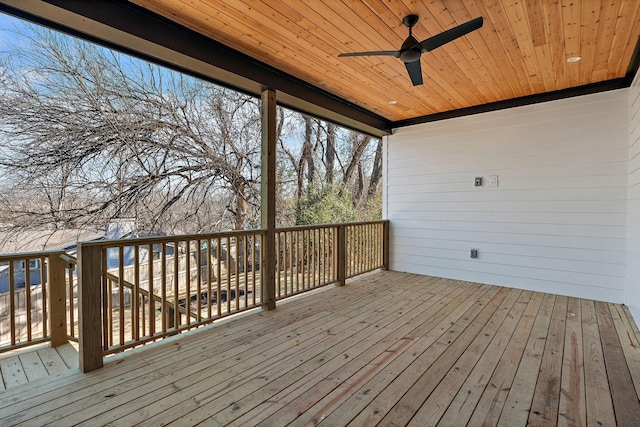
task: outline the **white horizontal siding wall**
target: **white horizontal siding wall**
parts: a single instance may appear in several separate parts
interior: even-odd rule
[[[391,269],[396,270],[623,303],[625,294],[627,235],[628,142],[629,90],[623,89],[596,94],[441,121],[399,129],[386,140],[386,175],[385,214],[391,221]],[[487,177],[498,175],[499,187],[489,187]],[[479,259],[470,259],[470,248],[479,248]],[[484,186],[474,187],[474,177],[484,177]]]
[[[629,212],[628,227],[629,244],[628,249],[627,294],[626,302],[633,314],[636,322],[640,322],[640,74],[637,74],[629,92],[630,113],[629,132],[629,203],[628,208]]]

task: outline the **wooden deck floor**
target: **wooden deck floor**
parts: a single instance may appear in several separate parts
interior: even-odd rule
[[[72,372],[0,392],[0,425],[193,425],[350,426],[504,425],[640,425],[640,334],[624,306],[505,288],[384,271],[338,288],[333,288],[281,305],[276,311],[256,313],[112,358],[103,369],[87,374]]]
[[[68,344],[54,348],[51,348],[48,343],[0,354],[0,390],[8,389],[50,376],[65,373],[71,369],[77,370],[78,366],[78,361],[77,344]]]

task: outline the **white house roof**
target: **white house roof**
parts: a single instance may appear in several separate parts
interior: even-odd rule
[[[0,253],[9,253],[26,252],[64,250],[68,251],[75,248],[77,242],[97,240],[106,238],[104,231],[77,229],[56,230],[50,229],[43,229],[41,230],[36,230],[4,232],[0,232]]]

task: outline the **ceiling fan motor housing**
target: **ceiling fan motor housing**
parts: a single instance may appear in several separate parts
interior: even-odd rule
[[[419,41],[410,35],[404,42],[400,50],[400,58],[403,62],[407,63],[414,62],[420,59],[422,51],[419,45]]]
[[[413,14],[404,17],[402,22],[405,26],[409,28],[409,36],[403,43],[400,50],[400,58],[403,62],[408,63],[414,62],[419,60],[422,52],[420,46],[418,46],[419,42],[412,34],[412,29],[417,23],[420,16]]]

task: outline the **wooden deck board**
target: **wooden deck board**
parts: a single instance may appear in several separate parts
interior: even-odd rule
[[[487,386],[480,397],[479,401],[469,400],[466,406],[476,406],[469,418],[463,418],[464,412],[445,413],[443,420],[452,419],[451,425],[463,424],[468,420],[470,425],[496,425],[499,419],[511,388],[522,357],[543,300],[544,295],[540,293],[534,293],[514,333],[488,382]]]
[[[500,360],[512,338],[517,327],[529,306],[535,309],[536,304],[529,305],[532,297],[532,292],[526,291],[521,294],[517,302],[472,370],[462,375],[464,382],[455,396],[451,399],[451,403],[446,408],[437,398],[437,390],[430,398],[436,406],[440,403],[442,409],[439,411],[442,416],[438,422],[444,425],[457,425],[465,423],[469,420],[479,402],[480,398],[486,389]],[[419,412],[425,412],[428,407],[425,403]],[[418,413],[415,419],[421,419]]]
[[[105,368],[86,374],[72,369],[0,391],[0,425],[236,425],[290,426],[311,425],[507,425],[640,425],[640,403],[636,389],[640,381],[640,343],[634,321],[624,306],[458,281],[383,271],[340,287],[335,287],[280,305],[276,311],[250,314],[106,359]],[[57,352],[58,358],[40,348],[52,371],[76,363],[72,353]],[[4,370],[11,374],[11,358],[4,358]],[[29,376],[41,376],[46,361]],[[26,360],[38,365],[32,354]]]
[[[596,302],[596,314],[600,331],[606,368],[617,422],[619,426],[638,426],[638,420],[640,420],[640,402],[638,398],[622,348],[616,332],[614,323],[607,303],[601,302]]]
[[[565,334],[560,397],[558,415],[558,426],[586,426],[586,407],[584,383],[584,367],[581,308],[579,299],[569,298],[568,302]]]
[[[594,302],[583,300],[581,304],[583,324],[584,364],[585,384],[585,389],[587,408],[587,421],[589,425],[615,425],[616,418],[614,413],[612,399],[607,377],[600,333],[598,327]]]
[[[531,425],[552,425],[557,423],[562,373],[562,367],[565,333],[565,322],[567,310],[567,297],[557,296],[551,318],[544,351],[541,362],[540,369],[533,398],[528,420]]]
[[[526,425],[536,385],[545,344],[547,338],[551,315],[555,301],[555,296],[547,294],[544,298],[524,352],[519,360],[519,365],[499,419],[497,425],[508,427],[518,425]]]
[[[45,367],[45,366],[37,351],[33,351],[22,354],[18,357],[24,369],[24,371],[28,381],[33,381],[37,379],[42,378],[49,376],[49,373]]]
[[[22,384],[26,384],[28,380],[21,362],[18,356],[10,356],[3,359],[0,363],[0,369],[5,388],[8,389]]]

